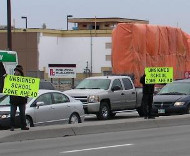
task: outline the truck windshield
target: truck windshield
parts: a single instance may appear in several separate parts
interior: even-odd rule
[[[163,95],[184,95],[182,94],[186,95],[188,94],[189,96],[190,92],[190,83],[184,82],[174,82],[176,83],[172,83],[168,84],[162,88],[158,94]]]
[[[107,79],[85,79],[80,83],[79,84],[76,88],[77,89],[101,89],[108,90],[111,80]]]

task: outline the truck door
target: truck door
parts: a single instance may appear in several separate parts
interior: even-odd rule
[[[136,104],[136,91],[130,80],[127,78],[122,78],[122,80],[124,87],[125,100],[125,104],[124,109],[135,108]]]
[[[115,79],[115,81],[114,79],[111,87],[113,89],[115,87],[119,88],[118,89],[114,91],[111,91],[110,96],[110,100],[112,101],[111,104],[112,110],[121,110],[125,102],[125,96],[123,91],[124,91],[120,80],[119,79]]]

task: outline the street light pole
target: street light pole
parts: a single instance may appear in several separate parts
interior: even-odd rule
[[[26,28],[27,30],[27,25],[28,21],[27,23],[27,17],[25,16],[23,16],[20,18],[25,19]]]
[[[67,15],[67,31],[68,29],[68,19],[69,17],[73,17],[73,15]]]
[[[7,0],[7,46],[8,50],[12,50],[12,40],[11,25],[11,0]]]

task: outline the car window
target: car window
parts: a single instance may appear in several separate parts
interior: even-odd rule
[[[39,89],[44,89],[55,90],[55,89],[52,83],[47,81],[40,81],[40,84]]]
[[[121,89],[122,91],[123,88],[121,84],[121,81],[118,79],[116,79],[113,81],[112,88],[115,86],[119,86]]]
[[[10,95],[4,95],[4,96],[0,98],[0,104],[1,106],[10,105]],[[33,99],[34,98],[27,98],[27,103]]]
[[[53,93],[54,100],[54,104],[61,103],[65,103],[71,101],[69,99],[66,95],[59,93]]]
[[[4,95],[4,96],[0,98],[0,106],[10,105],[10,96]]]
[[[128,78],[124,78],[122,79],[125,89],[126,90],[133,89],[133,87],[131,82]]]
[[[190,92],[190,83],[184,82],[172,82],[174,83],[170,83],[165,86],[160,90],[159,94],[172,93],[177,93],[188,94],[189,96]]]
[[[46,94],[41,95],[37,98],[36,102],[44,102],[44,105],[50,105],[54,102],[52,102],[52,98],[50,93],[46,93]]]

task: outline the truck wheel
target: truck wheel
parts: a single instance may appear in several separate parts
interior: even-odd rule
[[[106,120],[110,118],[110,109],[107,103],[106,102],[102,102],[100,106],[99,113],[97,114],[97,118],[101,120]]]
[[[137,111],[140,117],[143,117],[144,115],[143,107],[141,107],[143,106],[139,107],[138,106]]]

